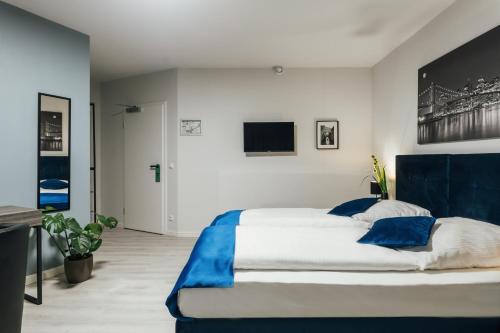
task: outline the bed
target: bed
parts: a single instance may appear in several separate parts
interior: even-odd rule
[[[177,301],[182,317],[177,320],[176,331],[180,333],[209,332],[365,332],[500,332],[500,268],[485,268],[421,271],[384,271],[380,272],[312,270],[296,271],[261,269],[237,269],[233,272],[225,272],[235,281],[231,288],[184,288],[177,293]],[[397,180],[397,199],[428,208],[435,217],[462,216],[500,225],[500,154],[470,154],[466,155],[416,155],[396,156]]]

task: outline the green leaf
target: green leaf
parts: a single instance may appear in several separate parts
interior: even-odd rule
[[[87,225],[86,225],[84,229],[91,237],[96,239],[100,237],[103,231],[103,228],[101,224],[95,223],[91,223]]]
[[[102,215],[97,215],[98,222],[107,227],[111,229],[117,228],[116,227],[118,223],[117,219],[113,217],[106,217]]]
[[[45,214],[47,214],[51,212],[56,210],[57,209],[51,206],[44,206],[46,207],[42,209],[42,213]]]
[[[44,215],[42,218],[42,227],[47,230],[49,226],[52,222],[53,217],[50,215]]]
[[[107,218],[107,217],[103,215],[97,214],[97,220],[99,223],[103,223],[104,225],[104,223]]]
[[[118,220],[116,218],[112,217],[108,217],[109,228],[112,229],[116,228],[118,224]]]
[[[42,227],[50,233],[54,234],[58,234],[64,231],[65,229],[64,222],[64,218],[61,218],[62,214],[57,214],[55,215],[44,215],[42,219]]]
[[[82,236],[84,235],[71,239],[71,247],[74,252],[75,253],[79,255],[84,255],[90,252],[91,244],[91,240],[85,236]]]
[[[388,193],[387,181],[386,176],[385,167],[383,167],[382,171],[382,175],[384,191],[382,192],[387,193]]]
[[[93,252],[100,248],[100,247],[102,244],[102,239],[96,239],[98,240],[93,240],[91,243],[90,252]]]
[[[70,231],[71,232],[76,233],[78,234],[82,232],[82,229],[78,222],[73,218],[67,218],[66,217],[65,222],[66,229]]]

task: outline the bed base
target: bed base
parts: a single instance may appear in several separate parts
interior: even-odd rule
[[[311,332],[318,333],[398,333],[402,332],[407,333],[442,333],[446,332],[461,333],[477,332],[486,333],[500,333],[500,318],[441,318],[419,317],[399,317],[397,318],[274,318],[252,319],[196,319],[188,321],[176,321],[176,333],[277,333],[281,332],[292,333],[307,333]]]

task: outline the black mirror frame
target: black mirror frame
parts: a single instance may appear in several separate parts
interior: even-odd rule
[[[46,207],[41,207],[40,198],[41,165],[41,117],[42,97],[44,96],[66,100],[68,101],[68,152],[67,156],[68,160],[68,201],[67,206],[63,209],[53,208],[51,212],[67,211],[71,209],[71,98],[64,97],[50,94],[42,93],[38,92],[38,106],[37,139],[37,200],[37,209],[43,209]]]

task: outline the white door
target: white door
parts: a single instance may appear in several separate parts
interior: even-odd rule
[[[151,103],[140,106],[142,112],[132,113],[124,112],[124,150],[125,154],[124,167],[125,198],[124,209],[124,224],[125,228],[162,234],[166,232],[165,225],[165,197],[166,193],[165,188],[166,180],[165,155],[166,103]]]

